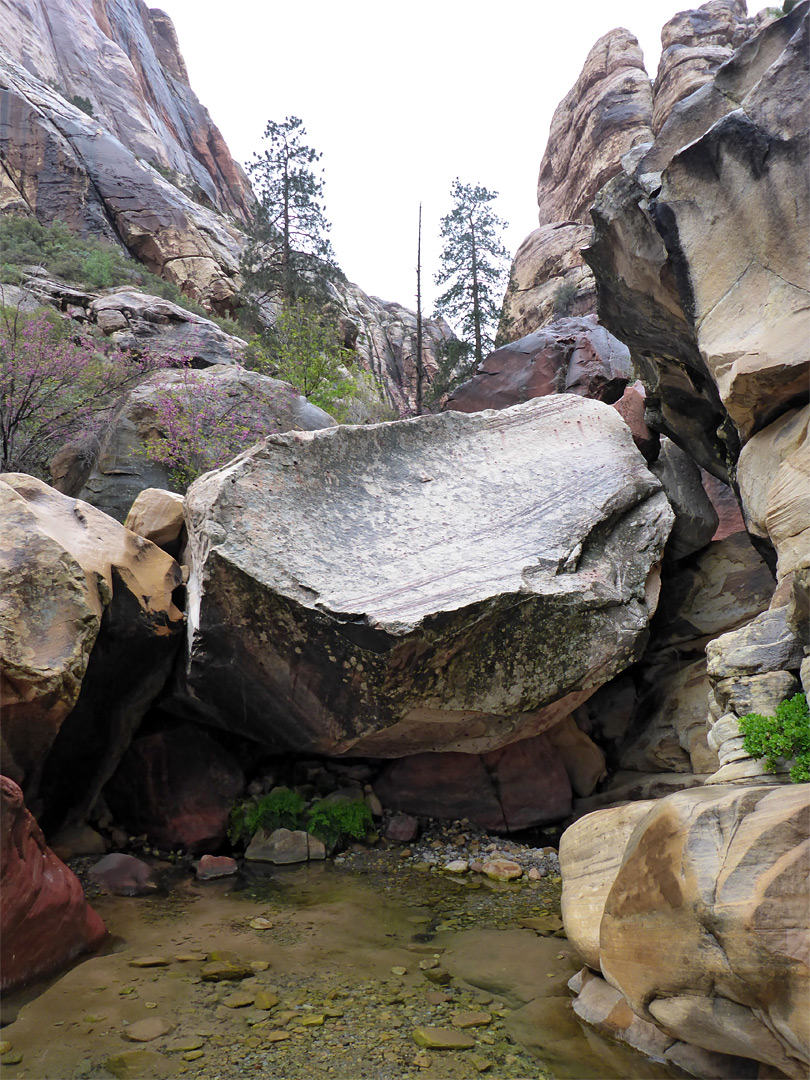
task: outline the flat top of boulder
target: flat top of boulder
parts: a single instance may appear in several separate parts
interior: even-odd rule
[[[309,607],[319,608],[346,622],[362,619],[366,625],[395,635],[406,634],[431,613],[458,609],[503,593],[565,593],[601,587],[579,564],[583,548],[595,528],[660,490],[617,412],[603,403],[560,394],[498,411],[471,414],[449,413],[393,423],[271,435],[224,468],[198,479],[187,494],[187,518],[192,539],[210,559],[221,557],[265,585]]]

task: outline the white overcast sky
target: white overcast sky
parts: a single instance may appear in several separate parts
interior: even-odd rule
[[[428,311],[435,295],[433,277],[439,261],[439,218],[450,210],[449,188],[455,177],[500,192],[494,208],[510,225],[503,238],[511,255],[536,224],[536,181],[553,111],[577,78],[590,48],[605,32],[622,25],[638,36],[651,78],[657,69],[661,27],[673,14],[693,4],[668,0],[511,0],[477,5],[466,0],[412,0],[406,5],[377,0],[274,0],[151,0],[172,16],[194,90],[221,130],[234,157],[244,164],[259,147],[266,122],[294,114],[303,120],[310,145],[323,153],[326,212],[338,261],[348,276],[369,293],[414,307],[418,203],[423,203],[423,287]]]

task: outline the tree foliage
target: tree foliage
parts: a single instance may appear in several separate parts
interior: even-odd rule
[[[500,239],[500,231],[507,224],[496,215],[491,204],[498,195],[482,186],[462,184],[458,178],[452,184],[451,191],[454,207],[441,221],[441,236],[443,243],[440,269],[436,275],[436,284],[446,287],[436,301],[436,314],[445,316],[457,325],[471,347],[474,365],[479,365],[493,344],[508,270],[508,255]]]
[[[323,181],[314,168],[323,156],[304,143],[306,132],[300,119],[290,116],[280,123],[269,121],[265,131],[266,147],[248,166],[258,201],[255,220],[249,231],[249,242],[241,265],[248,295],[255,300],[283,300],[286,304],[323,290],[325,282],[341,276],[332,247],[326,235],[330,227],[322,210]]]
[[[149,373],[166,366],[165,359],[143,350],[136,354],[115,349],[103,354],[95,342],[76,331],[76,324],[61,320],[56,314],[25,315],[17,308],[0,307],[0,471],[20,471],[47,478],[47,464],[55,452],[68,443],[85,440],[97,434],[108,412],[121,396]]]
[[[245,393],[227,384],[218,384],[201,372],[195,371],[186,362],[180,380],[158,392],[150,402],[155,426],[144,441],[144,452],[149,459],[165,466],[175,486],[184,489],[204,472],[221,467],[242,451],[263,437],[280,429],[280,423],[268,421],[266,403],[258,394]],[[288,404],[280,393],[278,405],[281,409]]]

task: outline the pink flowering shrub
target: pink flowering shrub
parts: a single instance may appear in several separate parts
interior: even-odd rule
[[[204,472],[220,467],[265,435],[281,430],[283,425],[279,415],[294,394],[291,389],[278,391],[274,401],[249,391],[235,383],[217,382],[185,364],[181,381],[162,390],[150,399],[150,409],[154,415],[155,427],[144,442],[144,450],[149,459],[165,465],[175,485],[184,488]]]
[[[59,323],[55,315],[26,316],[17,309],[0,307],[0,471],[28,472],[46,479],[48,462],[55,452],[67,443],[90,438],[98,433],[107,415],[123,394],[149,373],[167,365],[169,361],[144,351],[136,355],[119,350],[102,353],[96,343],[86,336],[75,332],[75,323]]]

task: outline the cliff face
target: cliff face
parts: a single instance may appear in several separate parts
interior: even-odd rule
[[[244,221],[249,217],[252,195],[246,176],[232,158],[223,138],[191,88],[173,24],[165,12],[149,8],[140,0],[0,0],[4,49],[30,73],[73,102],[82,97],[91,106],[94,123],[143,160],[187,179],[188,186],[197,185],[197,196],[213,208]]]
[[[713,79],[715,72],[757,28],[757,20],[747,18],[744,0],[712,0],[700,8],[677,13],[662,29],[662,55],[654,85],[647,74],[638,42],[628,30],[619,28],[603,36],[591,49],[578,79],[554,113],[540,169],[537,192],[539,228],[527,237],[514,258],[511,284],[504,301],[504,327],[514,340],[562,316],[595,313],[596,297],[593,275],[581,256],[591,226],[590,207],[601,188],[621,171],[622,159],[632,148],[652,142],[679,102]]]

